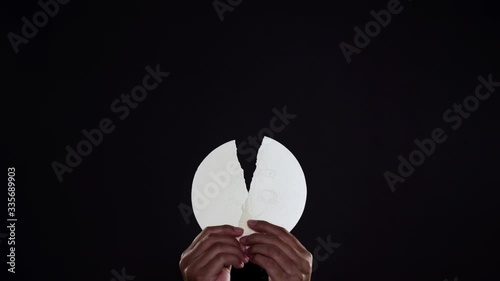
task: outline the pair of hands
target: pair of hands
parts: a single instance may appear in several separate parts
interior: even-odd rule
[[[251,262],[260,266],[267,272],[270,281],[310,281],[312,270],[312,255],[293,235],[283,228],[274,225],[265,221],[259,221],[249,220],[247,225],[257,233],[236,239],[243,234],[243,229],[227,225],[210,227],[205,228],[193,241],[191,245],[182,253],[179,265],[184,281],[230,281],[230,267],[243,268],[246,263]]]

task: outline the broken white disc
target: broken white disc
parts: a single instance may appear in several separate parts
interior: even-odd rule
[[[238,161],[236,144],[234,140],[223,144],[215,149],[201,162],[194,176],[192,187],[192,202],[195,218],[202,229],[208,226],[213,226],[227,224],[244,228],[246,235],[253,232],[247,226],[247,219],[264,220],[291,231],[298,222],[305,208],[307,193],[305,177],[299,162],[287,148],[278,142],[265,136],[257,155],[256,168],[251,182],[249,191],[247,191],[242,169]]]

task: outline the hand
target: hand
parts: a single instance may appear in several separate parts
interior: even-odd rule
[[[227,225],[205,228],[193,241],[191,245],[182,253],[179,265],[184,281],[229,281],[231,266],[238,268],[243,268],[244,264],[250,260],[244,253],[245,248],[235,239],[243,234],[243,229]]]
[[[290,233],[286,229],[274,225],[265,221],[258,221],[248,220],[248,226],[258,232],[241,238],[239,242],[248,247],[245,253],[250,257],[250,261],[265,269],[269,277],[269,281],[310,281],[312,272],[312,254]]]

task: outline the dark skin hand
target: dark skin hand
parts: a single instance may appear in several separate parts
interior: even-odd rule
[[[255,221],[249,220],[247,226],[258,232],[241,238],[240,243],[249,248],[245,252],[249,257],[251,262],[256,264],[266,270],[270,281],[310,281],[312,272],[312,254],[289,232],[283,228],[264,221]]]
[[[244,252],[245,248],[235,239],[243,234],[243,229],[227,225],[205,228],[193,241],[191,245],[182,253],[179,265],[184,281],[229,281],[231,266],[238,268],[243,268],[244,263],[248,262],[248,258]]]
[[[243,234],[243,229],[226,225],[205,228],[194,240],[190,246],[182,253],[179,265],[184,281],[230,281],[230,267],[243,268],[245,263],[250,261],[266,270],[270,281],[310,281],[312,270],[312,255],[293,235],[283,228],[264,221],[256,221],[250,220],[247,225],[257,233],[240,238],[239,243],[237,238]]]

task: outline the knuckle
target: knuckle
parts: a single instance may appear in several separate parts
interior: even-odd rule
[[[288,231],[283,227],[279,226],[277,227],[279,232],[286,234],[288,234]]]
[[[181,261],[183,258],[184,257],[185,257],[187,253],[187,249],[183,251],[180,257]]]
[[[223,227],[223,228],[227,230],[232,230],[233,227],[231,225],[225,224],[221,226]]]
[[[196,248],[197,249],[200,247],[202,247],[208,242],[209,238],[208,234],[207,236],[204,237],[197,243]]]
[[[190,281],[189,276],[193,274],[190,266],[188,265],[189,266],[182,267],[180,268],[182,276]]]
[[[202,231],[200,235],[204,237],[209,234],[209,233],[213,231],[213,227],[205,227]]]
[[[225,254],[221,253],[219,253],[215,256],[215,260],[220,263],[222,264],[225,263]]]
[[[306,250],[305,253],[305,257],[308,263],[312,263],[313,257],[312,253],[310,253],[310,252]]]
[[[199,243],[202,244],[204,244],[209,243],[209,242],[214,240],[215,238],[216,240],[217,235],[213,233],[207,233]]]
[[[180,269],[182,270],[186,268],[187,268],[188,258],[187,259],[184,253],[181,256],[178,264]]]
[[[254,262],[257,263],[261,261],[261,255],[259,254],[254,254],[251,259],[253,263]]]
[[[216,228],[213,226],[207,226],[209,227],[205,227],[203,230],[203,232],[207,233],[212,231]]]
[[[306,273],[309,274],[311,272],[312,268],[311,262],[306,260],[305,260],[301,262],[301,269],[302,269],[301,271]]]

